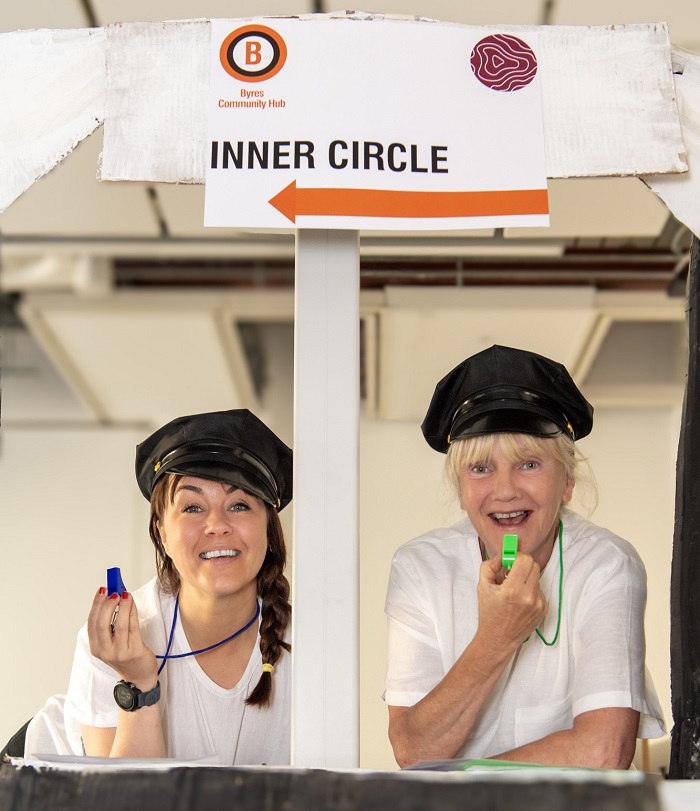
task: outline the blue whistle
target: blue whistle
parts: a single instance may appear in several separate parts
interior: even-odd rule
[[[108,597],[116,593],[120,595],[127,590],[122,580],[119,566],[107,569],[107,587]]]

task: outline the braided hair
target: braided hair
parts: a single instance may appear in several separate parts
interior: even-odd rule
[[[263,664],[276,665],[284,650],[291,652],[291,645],[283,639],[291,620],[290,587],[284,572],[286,564],[286,545],[277,510],[265,502],[267,514],[267,553],[257,577],[257,595],[261,602],[260,621],[260,647]],[[157,577],[161,590],[168,594],[177,594],[180,587],[180,576],[172,560],[166,553],[158,527],[167,505],[173,503],[178,478],[178,474],[168,474],[157,482],[152,493],[149,526],[149,534],[155,548]],[[258,683],[245,702],[250,705],[265,707],[270,704],[273,684],[271,672],[264,670]]]
[[[286,550],[283,532],[276,509],[266,503],[268,515],[267,533],[268,537],[268,548],[265,559],[257,577],[257,593],[261,601],[260,646],[263,664],[275,665],[281,657],[283,649],[291,653],[291,645],[283,639],[291,618],[291,606],[289,600],[290,587],[284,572],[286,561]],[[270,703],[272,688],[272,673],[264,670],[259,682],[245,702],[250,705],[265,706]]]

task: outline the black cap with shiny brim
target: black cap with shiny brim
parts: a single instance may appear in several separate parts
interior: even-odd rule
[[[136,461],[136,474],[140,490],[148,500],[158,479],[169,473],[194,476],[235,485],[256,495],[276,508],[281,510],[292,498],[292,451],[252,413],[245,409],[224,411],[181,417],[167,424],[137,446]]]
[[[221,443],[204,442],[191,444],[179,447],[164,457],[153,479],[153,486],[165,473],[174,473],[204,478],[239,486],[276,507],[279,507],[279,496],[274,478],[268,468],[257,458],[238,446]]]
[[[587,435],[592,427],[593,409],[578,389],[564,366],[540,355],[508,347],[494,346],[465,360],[438,383],[422,427],[427,443],[437,451],[446,452],[451,442],[469,437],[494,433],[523,433],[550,438],[564,433],[575,440]]]

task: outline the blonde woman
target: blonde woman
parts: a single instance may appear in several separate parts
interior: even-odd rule
[[[575,441],[591,432],[593,411],[563,366],[537,354],[495,345],[467,359],[439,382],[422,427],[428,445],[447,455],[446,467],[467,517],[452,527],[433,531],[401,547],[394,557],[386,604],[389,652],[385,699],[389,707],[389,733],[397,762],[403,767],[425,759],[488,758],[553,765],[627,769],[631,765],[637,737],[658,737],[664,733],[663,715],[645,665],[644,616],[647,578],[639,556],[629,543],[567,509],[580,471]],[[502,547],[505,534],[518,536],[518,552],[510,569],[502,567]]]

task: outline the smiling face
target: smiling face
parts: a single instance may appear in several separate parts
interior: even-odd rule
[[[484,452],[478,459],[472,452],[467,454],[468,463],[462,465],[459,472],[460,505],[467,513],[491,557],[500,556],[504,533],[518,534],[518,549],[531,555],[543,569],[552,552],[561,507],[570,501],[575,481],[567,475],[564,465],[548,450],[547,443],[554,440],[532,441],[533,437],[525,437],[520,443],[517,435],[510,435],[510,441],[501,441],[500,435],[494,435],[490,443],[480,443]]]
[[[172,501],[168,500],[157,526],[164,549],[179,574],[181,599],[190,591],[213,597],[221,597],[239,593],[248,597],[257,595],[257,576],[262,566],[267,550],[267,511],[263,501],[234,485],[188,476],[178,476],[174,486]]]

